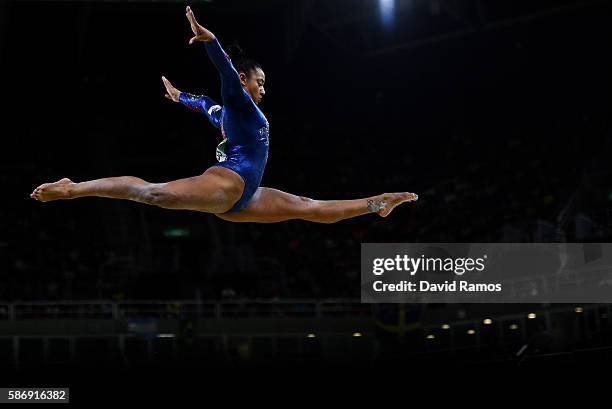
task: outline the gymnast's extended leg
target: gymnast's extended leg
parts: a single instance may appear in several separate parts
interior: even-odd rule
[[[370,213],[377,213],[381,216],[386,217],[398,205],[402,203],[417,200],[417,195],[413,193],[389,193],[362,199],[346,200],[316,200],[291,194],[273,188],[260,187],[245,208],[235,213],[215,214],[225,220],[235,222],[248,222],[271,223],[297,219],[321,223],[333,223],[346,219]]]
[[[165,183],[150,183],[139,178],[131,176],[112,177],[77,183],[65,178],[53,183],[46,183],[38,187],[32,192],[31,197],[42,202],[65,199],[73,199],[83,197],[100,197],[129,200],[169,209],[179,209],[200,211],[214,213],[226,211],[232,207],[241,197],[244,186],[244,182],[238,174],[228,169],[214,166],[208,169],[202,175],[173,181]]]

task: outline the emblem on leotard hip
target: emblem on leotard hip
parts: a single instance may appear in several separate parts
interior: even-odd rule
[[[218,162],[222,162],[227,160],[226,148],[227,146],[227,139],[225,139],[217,146],[216,151],[216,159]]]

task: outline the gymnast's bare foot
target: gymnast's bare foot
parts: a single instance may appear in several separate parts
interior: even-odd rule
[[[72,186],[76,184],[71,181],[69,178],[65,178],[53,183],[47,183],[43,184],[38,187],[31,193],[30,197],[34,199],[39,201],[44,202],[63,199],[71,199],[70,194]]]
[[[382,217],[387,217],[393,210],[397,206],[403,203],[407,202],[416,201],[419,196],[413,193],[405,192],[401,193],[389,193],[383,194],[373,199],[368,200],[368,209],[373,212],[375,212]]]

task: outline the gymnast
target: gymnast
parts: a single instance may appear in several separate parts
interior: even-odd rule
[[[174,102],[183,104],[191,109],[207,116],[212,125],[220,129],[224,141],[217,148],[217,162],[201,175],[162,183],[151,183],[133,176],[111,177],[76,183],[67,178],[38,186],[31,194],[31,198],[43,202],[84,197],[100,197],[130,200],[169,209],[191,210],[211,213],[226,221],[268,223],[298,219],[321,223],[330,223],[370,213],[376,213],[383,217],[388,216],[395,207],[405,202],[416,201],[417,195],[409,192],[391,193],[355,200],[316,200],[287,193],[276,189],[260,186],[268,155],[269,143],[269,124],[265,116],[258,106],[265,94],[265,74],[260,64],[240,54],[234,55],[232,59],[225,53],[215,35],[198,23],[191,8],[187,6],[186,15],[194,35],[188,44],[202,43],[209,57],[218,71],[221,79],[222,106],[206,96],[198,96],[178,91],[167,78],[161,77],[167,92],[165,97]]]

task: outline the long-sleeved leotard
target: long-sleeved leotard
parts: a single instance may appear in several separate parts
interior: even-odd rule
[[[205,43],[205,48],[210,58],[220,74],[223,105],[221,109],[215,108],[216,104],[209,97],[186,94],[181,94],[180,101],[187,106],[206,115],[214,126],[220,127],[223,137],[227,139],[226,160],[214,164],[232,170],[239,174],[245,182],[244,190],[241,198],[228,212],[235,212],[245,207],[261,183],[268,155],[269,133],[269,125],[265,116],[242,86],[238,73],[233,66],[229,58],[216,39]]]
[[[221,122],[222,106],[216,103],[215,101],[208,97],[203,95],[194,95],[189,93],[181,92],[179,98],[180,102],[192,110],[206,115],[210,123],[217,128],[220,128]],[[215,154],[216,160],[220,162],[227,160],[227,139],[223,139],[221,143],[218,144]]]
[[[217,128],[220,128],[222,106],[216,103],[215,101],[208,97],[203,95],[194,95],[189,93],[181,92],[179,97],[179,101],[192,110],[198,112],[205,114],[209,120],[211,124]]]

